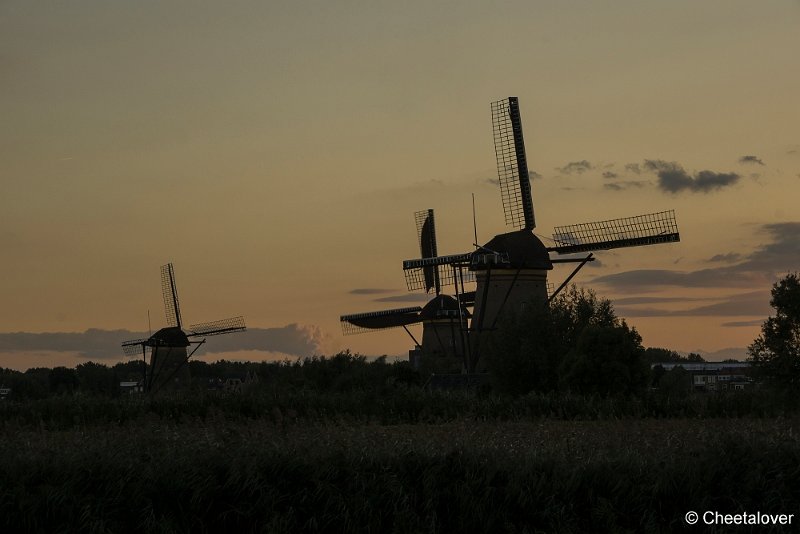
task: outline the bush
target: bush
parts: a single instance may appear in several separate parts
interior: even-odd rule
[[[574,284],[560,294],[547,305],[530,305],[518,313],[507,313],[489,342],[487,364],[495,388],[500,392],[517,395],[533,391],[552,391],[562,387],[572,388],[571,383],[577,379],[577,391],[629,394],[646,388],[649,375],[644,359],[639,334],[617,317],[609,300],[599,298],[590,290],[578,289]],[[619,381],[607,375],[592,386],[592,373],[622,373]]]

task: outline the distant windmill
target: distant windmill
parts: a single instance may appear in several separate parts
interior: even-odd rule
[[[527,302],[546,302],[552,299],[586,263],[594,259],[590,251],[675,242],[680,240],[674,213],[669,211],[618,219],[556,227],[553,234],[555,246],[547,247],[532,233],[536,225],[518,99],[511,97],[491,104],[495,151],[501,194],[506,224],[515,227],[516,231],[497,235],[472,255],[471,268],[476,273],[477,285],[471,330],[474,348],[469,370],[475,371],[480,351],[480,345],[496,326],[498,320],[505,311],[518,309]],[[552,269],[553,263],[578,262],[578,266],[552,295],[547,294],[547,271]],[[561,254],[589,252],[584,258],[550,259],[550,252]]]
[[[145,363],[143,390],[155,392],[179,377],[180,371],[189,371],[184,367],[187,361],[206,340],[200,338],[242,331],[246,329],[243,317],[237,317],[193,325],[184,330],[183,327],[173,265],[170,263],[161,267],[161,279],[167,325],[148,338],[127,341],[122,343],[124,353],[130,357],[141,353]],[[150,365],[147,366],[147,348],[150,348]],[[190,353],[186,350],[192,345],[196,345]],[[189,377],[185,372],[184,377]]]
[[[343,331],[345,335],[396,327],[403,327],[414,342],[416,348],[409,353],[415,367],[419,366],[423,358],[437,358],[458,363],[465,361],[466,333],[469,314],[466,309],[470,296],[459,293],[458,284],[460,280],[456,270],[449,268],[447,263],[437,263],[438,255],[434,214],[432,208],[414,213],[422,262],[419,267],[406,272],[409,286],[436,295],[423,307],[409,307],[340,316]],[[422,322],[423,330],[421,345],[406,326]],[[452,283],[455,287],[458,298],[442,294],[442,286]]]

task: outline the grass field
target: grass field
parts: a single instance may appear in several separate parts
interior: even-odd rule
[[[453,416],[440,422],[384,423],[369,417],[308,416],[285,406],[234,417],[229,406],[212,402],[203,410],[180,410],[178,401],[135,407],[121,400],[118,416],[84,416],[92,400],[62,400],[62,411],[50,417],[22,418],[23,407],[4,406],[0,463],[0,517],[5,531],[118,532],[135,530],[161,532],[667,532],[688,529],[683,520],[686,511],[794,513],[800,509],[800,418],[637,419],[563,420],[551,417],[482,418]],[[73,418],[56,426],[53,419]],[[98,410],[107,413],[114,402]],[[44,403],[39,411],[55,409]]]

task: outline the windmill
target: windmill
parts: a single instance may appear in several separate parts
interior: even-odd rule
[[[435,296],[423,307],[409,307],[340,316],[343,332],[346,335],[402,326],[415,343],[415,349],[410,352],[410,360],[415,367],[419,367],[424,358],[440,360],[431,364],[432,368],[456,365],[460,368],[466,363],[465,355],[467,324],[469,313],[466,308],[471,304],[470,295],[463,292],[463,277],[459,277],[459,270],[452,268],[452,263],[440,263],[437,246],[434,211],[430,209],[414,213],[421,256],[418,266],[406,271],[406,278],[409,288],[420,289]],[[406,326],[422,322],[423,329],[421,345]],[[442,293],[442,287],[453,283],[457,297],[453,297]],[[470,273],[462,269],[460,273],[469,278]],[[469,255],[462,255],[461,261],[468,261]],[[462,290],[458,291],[460,281]]]
[[[536,226],[518,98],[510,97],[491,104],[494,143],[500,189],[506,224],[515,227],[515,231],[499,234],[473,253],[470,268],[475,272],[477,284],[472,322],[470,326],[473,357],[469,363],[469,371],[475,371],[480,353],[480,347],[495,328],[503,313],[520,308],[529,302],[548,302],[569,282],[586,263],[594,260],[592,251],[675,242],[680,240],[673,210],[631,217],[555,227],[552,239],[556,246],[546,247],[533,232]],[[553,294],[547,295],[547,272],[553,268],[553,263],[575,262],[579,264]],[[550,258],[551,251],[559,255],[589,252],[584,258]]]
[[[146,339],[130,340],[122,343],[124,353],[130,357],[141,353],[144,363],[145,372],[143,380],[143,391],[154,392],[180,378],[188,379],[188,369],[185,365],[188,360],[206,340],[206,337],[242,331],[246,329],[242,316],[193,325],[184,330],[176,285],[173,264],[169,263],[161,267],[161,280],[167,326],[159,330]],[[147,348],[150,348],[150,363],[147,367]],[[191,352],[187,351],[191,345],[195,345]]]

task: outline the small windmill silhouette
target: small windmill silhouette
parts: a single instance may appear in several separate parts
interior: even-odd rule
[[[146,339],[129,340],[122,343],[123,352],[130,357],[141,353],[145,364],[145,369],[142,386],[145,392],[155,392],[181,377],[179,372],[186,370],[185,364],[201,345],[206,342],[206,337],[243,331],[246,329],[243,316],[192,325],[184,331],[173,265],[169,263],[161,267],[161,280],[167,326],[159,330]],[[150,362],[147,366],[147,348],[150,348]],[[191,345],[195,345],[191,352],[187,351]]]

